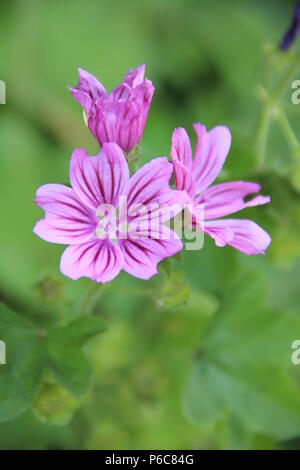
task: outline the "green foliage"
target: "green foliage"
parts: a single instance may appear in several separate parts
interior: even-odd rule
[[[170,310],[178,309],[186,304],[190,296],[190,291],[184,275],[182,267],[178,267],[178,263],[176,263],[176,257],[164,259],[159,265],[159,272],[164,273],[164,278],[160,285],[158,292],[153,295],[159,308]],[[177,261],[181,262],[180,256],[177,256]]]
[[[186,304],[189,298],[190,294],[189,288],[184,278],[184,274],[182,270],[174,272],[169,272],[168,277],[162,284],[156,297],[157,304],[160,308],[173,309],[179,308]]]
[[[67,424],[71,419],[79,403],[67,390],[53,380],[52,376],[48,373],[47,373],[43,380],[39,391],[32,405],[32,408],[35,415],[41,422],[62,426]]]
[[[36,289],[37,293],[41,300],[51,304],[51,303],[55,303],[61,301],[62,286],[60,282],[56,279],[46,276],[45,278],[40,281],[36,284]]]
[[[84,318],[77,320],[62,328],[50,328],[46,330],[37,330],[34,325],[15,314],[0,304],[0,330],[5,340],[7,351],[7,364],[0,368],[0,382],[1,386],[0,399],[0,422],[8,421],[16,418],[30,407],[39,390],[44,372],[50,369],[59,383],[64,387],[75,397],[81,396],[87,391],[91,377],[91,368],[82,350],[87,341],[98,334],[103,332],[104,328],[102,320],[98,317]],[[39,405],[43,404],[41,394],[38,400]],[[66,395],[66,392],[59,392]]]
[[[0,422],[15,419],[29,407],[37,392],[40,384],[43,371],[44,356],[40,338],[31,324],[10,311],[1,304],[0,317],[1,335],[5,340],[6,346],[7,364],[0,367]]]
[[[63,328],[54,329],[50,332],[46,342],[48,357],[48,364],[58,381],[64,386],[75,396],[80,396],[86,392],[91,378],[91,369],[90,365],[82,351],[82,348],[89,339],[98,334],[104,332],[103,320],[96,316],[83,318],[76,320],[70,324]]]
[[[235,295],[227,298],[210,328],[204,333],[199,356],[196,360],[185,391],[184,403],[187,416],[198,424],[203,425],[216,421],[222,417],[232,415],[240,420],[246,428],[255,433],[267,434],[281,440],[297,436],[300,431],[300,410],[299,373],[296,377],[290,373],[292,368],[291,361],[291,345],[300,326],[300,316],[269,310],[265,302],[266,285],[260,277],[254,275],[243,279],[243,281],[234,287]]]
[[[272,240],[272,248],[270,255],[272,262],[276,265],[284,268],[291,266],[300,252],[299,238],[300,234],[300,194],[295,191],[287,177],[269,171],[261,175],[260,179],[265,191],[272,196],[272,205],[267,214],[268,221],[272,230],[273,235]]]

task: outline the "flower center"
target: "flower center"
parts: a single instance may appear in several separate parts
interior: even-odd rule
[[[104,240],[108,238],[113,242],[117,242],[121,238],[126,238],[128,227],[127,223],[120,220],[119,215],[119,208],[114,208],[109,210],[103,209],[97,209],[96,214],[98,221],[97,228],[96,226],[95,236],[100,239]]]

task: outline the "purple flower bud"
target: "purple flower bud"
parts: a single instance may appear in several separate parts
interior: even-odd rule
[[[295,40],[299,32],[300,28],[300,3],[298,3],[295,8],[294,13],[294,14],[291,25],[287,32],[285,34],[280,44],[280,49],[284,51],[289,49]]]
[[[79,80],[76,88],[70,88],[72,95],[83,107],[87,116],[88,127],[101,146],[106,142],[115,142],[127,153],[141,140],[154,90],[151,80],[144,79],[145,65],[141,65],[136,69],[129,70],[121,83],[109,94],[98,80],[86,71],[79,69]]]

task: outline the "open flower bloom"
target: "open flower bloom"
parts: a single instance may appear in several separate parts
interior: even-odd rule
[[[156,158],[146,164],[130,177],[127,163],[124,154],[116,143],[103,144],[102,150],[97,157],[89,157],[84,149],[76,149],[72,154],[70,166],[70,177],[71,187],[58,184],[46,184],[38,189],[35,202],[45,211],[45,218],[35,224],[34,232],[43,239],[50,242],[69,245],[62,255],[60,267],[63,274],[73,279],[88,277],[101,283],[109,281],[116,277],[121,269],[138,278],[148,279],[157,273],[157,263],[166,257],[171,256],[182,249],[182,243],[179,236],[163,223],[181,211],[188,199],[186,192],[173,190],[168,185],[174,168],[166,157]]]
[[[106,142],[115,142],[127,153],[140,141],[145,125],[152,97],[154,92],[154,88],[151,81],[144,79],[145,65],[141,65],[137,69],[129,70],[121,83],[109,94],[107,92],[103,86],[94,76],[79,68],[79,80],[76,88],[69,88],[74,98],[83,106],[86,117],[88,127],[101,146]]]
[[[194,126],[197,136],[197,142],[193,160],[190,140],[184,128],[175,129],[173,133],[171,154],[174,166],[177,190],[186,190],[192,200],[192,221],[195,228],[203,231],[214,239],[217,246],[229,245],[248,255],[263,253],[270,243],[270,237],[264,230],[251,220],[239,219],[220,219],[220,217],[229,215],[247,207],[270,203],[270,197],[259,195],[245,202],[245,197],[259,192],[261,186],[256,183],[240,181],[229,182],[211,185],[220,172],[230,148],[231,140],[230,130],[223,126],[218,126],[207,132],[205,127],[197,122]]]

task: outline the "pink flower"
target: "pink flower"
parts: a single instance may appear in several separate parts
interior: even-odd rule
[[[84,108],[87,120],[88,127],[101,146],[106,142],[115,142],[127,153],[140,141],[145,125],[152,97],[154,92],[154,88],[151,81],[144,79],[145,65],[141,65],[137,69],[129,70],[121,83],[109,94],[108,94],[103,86],[94,76],[79,68],[79,80],[76,88],[69,88],[73,96]]]
[[[190,140],[184,128],[175,129],[173,133],[171,154],[174,166],[177,189],[187,191],[193,203],[191,211],[193,223],[196,229],[203,231],[214,239],[217,246],[224,246],[228,244],[247,255],[263,253],[271,241],[270,237],[264,230],[251,220],[239,219],[218,219],[236,212],[247,207],[270,203],[270,197],[259,195],[245,202],[245,197],[259,192],[260,188],[259,184],[250,182],[239,181],[216,184],[211,186],[221,170],[229,150],[231,142],[230,130],[223,126],[218,126],[207,132],[205,127],[197,122],[194,126],[197,136],[197,142],[193,160]],[[196,213],[197,205],[202,205],[203,211],[202,221]]]
[[[45,211],[45,218],[40,220],[34,227],[34,232],[43,239],[50,242],[69,245],[62,255],[60,265],[61,273],[73,279],[87,277],[102,283],[109,281],[116,277],[121,269],[138,278],[148,279],[157,273],[157,263],[166,257],[171,256],[182,249],[182,243],[179,237],[163,223],[182,210],[188,199],[186,192],[173,190],[168,186],[173,170],[172,164],[164,157],[154,159],[142,167],[131,178],[124,154],[116,143],[105,143],[99,155],[90,158],[84,149],[76,149],[72,155],[70,165],[70,177],[71,187],[58,184],[46,184],[38,189],[35,202]],[[165,207],[172,207],[171,212],[164,211]]]

